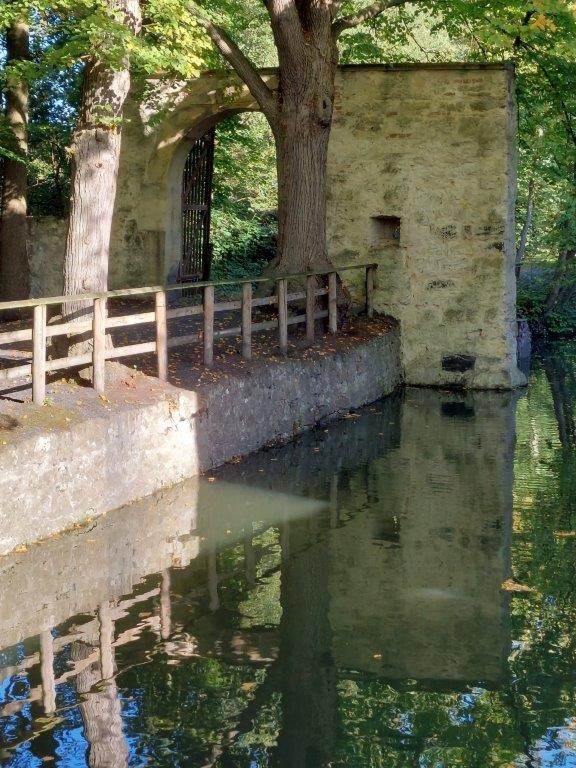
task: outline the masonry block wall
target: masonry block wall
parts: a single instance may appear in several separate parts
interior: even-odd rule
[[[450,65],[341,68],[338,80],[335,122],[330,146],[328,224],[330,255],[336,264],[372,259],[379,264],[376,308],[401,320],[402,354],[406,383],[418,385],[459,385],[480,388],[511,388],[523,382],[516,366],[516,333],[514,217],[516,181],[516,117],[513,71],[503,66]],[[361,285],[353,286],[359,295]]]

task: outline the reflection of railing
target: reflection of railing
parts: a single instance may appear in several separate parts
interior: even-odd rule
[[[166,287],[156,286],[99,293],[88,293],[76,296],[42,298],[0,303],[0,311],[33,309],[32,327],[0,333],[0,346],[20,342],[32,342],[32,363],[0,369],[0,383],[32,376],[33,402],[44,403],[47,373],[92,365],[93,388],[99,393],[105,392],[105,360],[150,353],[156,353],[158,379],[167,380],[168,349],[202,341],[204,364],[209,367],[213,364],[214,339],[230,336],[242,338],[242,357],[251,359],[251,341],[253,333],[278,329],[280,353],[286,355],[288,347],[288,329],[290,325],[305,324],[307,341],[314,341],[316,319],[327,318],[328,330],[334,334],[338,328],[337,301],[337,273],[354,269],[365,269],[365,291],[366,313],[371,318],[373,314],[374,277],[377,265],[370,263],[299,273],[247,280],[204,282]],[[110,329],[152,323],[155,327],[155,340],[109,348],[106,344],[106,332]],[[89,352],[50,360],[46,360],[46,344],[48,338],[87,335],[92,347]],[[154,296],[155,306],[153,311],[109,317],[107,311],[109,300]],[[69,303],[91,303],[76,320],[47,324],[47,308]],[[195,333],[169,337],[167,320],[196,316],[202,317],[202,329]],[[167,294],[186,289],[202,290],[203,304],[167,308]],[[215,312],[240,311],[240,326],[214,330]],[[239,301],[215,302],[215,287],[234,285],[241,286],[242,297]],[[254,323],[252,314],[253,308],[277,305],[277,318]],[[252,286],[256,283],[272,283],[276,285],[273,295],[253,298]],[[305,314],[290,315],[288,310],[288,303],[305,300]],[[289,284],[306,280],[306,291],[289,292]],[[326,296],[326,309],[319,309],[317,299]],[[327,284],[319,288],[321,281]]]
[[[174,623],[172,617],[172,598],[170,569],[164,569],[159,576],[158,586],[126,597],[109,599],[90,609],[95,616],[82,624],[75,624],[63,633],[53,633],[51,629],[45,629],[38,634],[39,650],[26,656],[19,656],[17,665],[0,667],[0,684],[15,675],[29,675],[28,670],[40,666],[40,683],[28,689],[26,697],[0,704],[0,717],[6,717],[21,711],[24,706],[41,701],[46,715],[56,712],[56,690],[58,686],[78,678],[81,673],[93,666],[99,666],[99,679],[105,681],[115,676],[115,649],[140,640],[143,632],[150,631],[166,644],[175,630],[179,641],[164,650],[173,658],[202,654],[199,650],[190,652],[194,639],[180,622]],[[244,557],[224,574],[219,573],[217,547],[213,545],[207,547],[205,560],[206,580],[187,590],[187,599],[197,600],[208,597],[210,614],[220,608],[218,587],[226,579],[244,573],[247,583],[255,579],[255,571],[264,554],[255,550],[254,541],[268,531],[271,526],[264,524],[250,530],[243,538]],[[92,648],[83,658],[67,660],[67,669],[58,669],[59,665],[55,663],[56,655],[75,643],[83,643]],[[116,633],[116,622],[130,615],[136,617],[134,622],[128,623],[121,632]],[[158,602],[153,613],[137,613],[150,599]],[[280,561],[259,575],[264,579],[279,571],[281,565]],[[39,730],[26,733],[25,741],[33,738],[45,728],[43,723]],[[235,636],[250,636],[251,630],[234,630]],[[232,643],[236,653],[246,643]],[[260,662],[267,666],[273,659],[263,657]],[[221,642],[220,656],[225,653],[225,643]],[[273,631],[266,628],[265,633],[274,636]]]

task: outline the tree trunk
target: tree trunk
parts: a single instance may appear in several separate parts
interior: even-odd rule
[[[13,141],[9,149],[16,155],[20,157],[20,161],[8,157],[4,157],[4,175],[0,208],[3,214],[0,229],[0,282],[2,299],[8,301],[28,298],[30,291],[30,275],[27,239],[27,160],[28,84],[14,73],[9,73],[6,89],[6,117],[13,134]],[[12,24],[6,35],[7,64],[29,59],[29,31],[27,22],[19,21]],[[18,316],[18,312],[11,315]]]
[[[279,210],[278,254],[275,265],[279,273],[296,272],[329,266],[326,236],[326,183],[328,147],[332,122],[336,70],[338,57],[332,34],[330,11],[316,11],[313,16],[299,19],[304,28],[303,38],[304,44],[300,46],[300,31],[290,34],[277,28],[283,24],[282,19],[271,19],[276,38],[280,65],[276,113],[268,117],[275,139],[277,159]]]
[[[277,153],[279,205],[279,238],[277,258],[272,266],[280,272],[287,273],[329,265],[326,237],[326,172],[328,143],[332,121],[335,75],[338,62],[338,39],[341,33],[377,17],[390,8],[403,5],[407,0],[376,0],[349,15],[339,16],[342,0],[265,0],[279,60],[279,84],[277,93],[273,94],[261,77],[254,65],[228,33],[208,18],[192,3],[192,11],[224,58],[229,62],[257,100],[273,131]]]
[[[129,63],[127,59],[114,71],[98,60],[92,60],[86,65],[79,122],[73,138],[72,153],[70,217],[66,248],[64,270],[64,295],[74,295],[108,291],[108,266],[111,230],[115,202],[121,141],[121,125],[124,103],[130,87]],[[122,0],[114,5],[123,11],[128,26],[136,32],[140,24],[140,11],[138,0]],[[91,313],[91,302],[80,300],[64,304],[63,313],[68,320],[81,320]],[[73,354],[85,352],[92,344],[86,340],[77,341],[77,336],[68,351]]]
[[[326,237],[326,176],[327,154],[330,126],[319,126],[307,114],[304,122],[300,120],[297,113],[289,116],[276,133],[277,168],[278,174],[278,251],[275,267],[281,273],[298,272],[325,267],[329,265]]]
[[[571,291],[571,286],[567,286],[565,282],[572,265],[576,259],[576,250],[562,250],[559,254],[555,272],[551,282],[548,294],[543,311],[541,321],[545,321],[554,309],[563,295]]]
[[[525,257],[527,244],[532,224],[534,205],[534,197],[535,183],[533,177],[529,183],[525,217],[524,220],[516,255],[516,279],[519,279],[521,270]]]

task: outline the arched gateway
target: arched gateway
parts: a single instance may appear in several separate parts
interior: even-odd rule
[[[514,76],[505,65],[440,65],[356,66],[340,68],[337,76],[335,108],[328,163],[328,229],[330,256],[335,265],[370,260],[379,262],[376,309],[401,321],[403,363],[407,383],[421,385],[459,384],[479,388],[512,388],[523,381],[516,367],[514,208],[516,158]],[[113,286],[177,281],[183,264],[182,179],[192,146],[226,116],[258,108],[247,88],[231,72],[208,72],[175,92],[159,94],[157,101],[138,111],[134,105],[128,108],[130,120],[124,133],[110,275]],[[276,73],[272,70],[262,73],[271,87],[275,85]],[[206,205],[196,199],[191,206]]]

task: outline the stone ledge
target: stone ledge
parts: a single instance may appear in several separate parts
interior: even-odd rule
[[[0,401],[0,555],[66,529],[217,466],[238,455],[248,454],[271,442],[288,439],[324,419],[369,403],[391,392],[401,382],[399,326],[388,322],[329,350],[321,348],[275,363],[249,365],[243,374],[221,375],[193,390],[182,390],[117,365],[118,374],[106,397],[100,398],[90,389],[62,383],[49,389],[50,405],[44,407]]]

